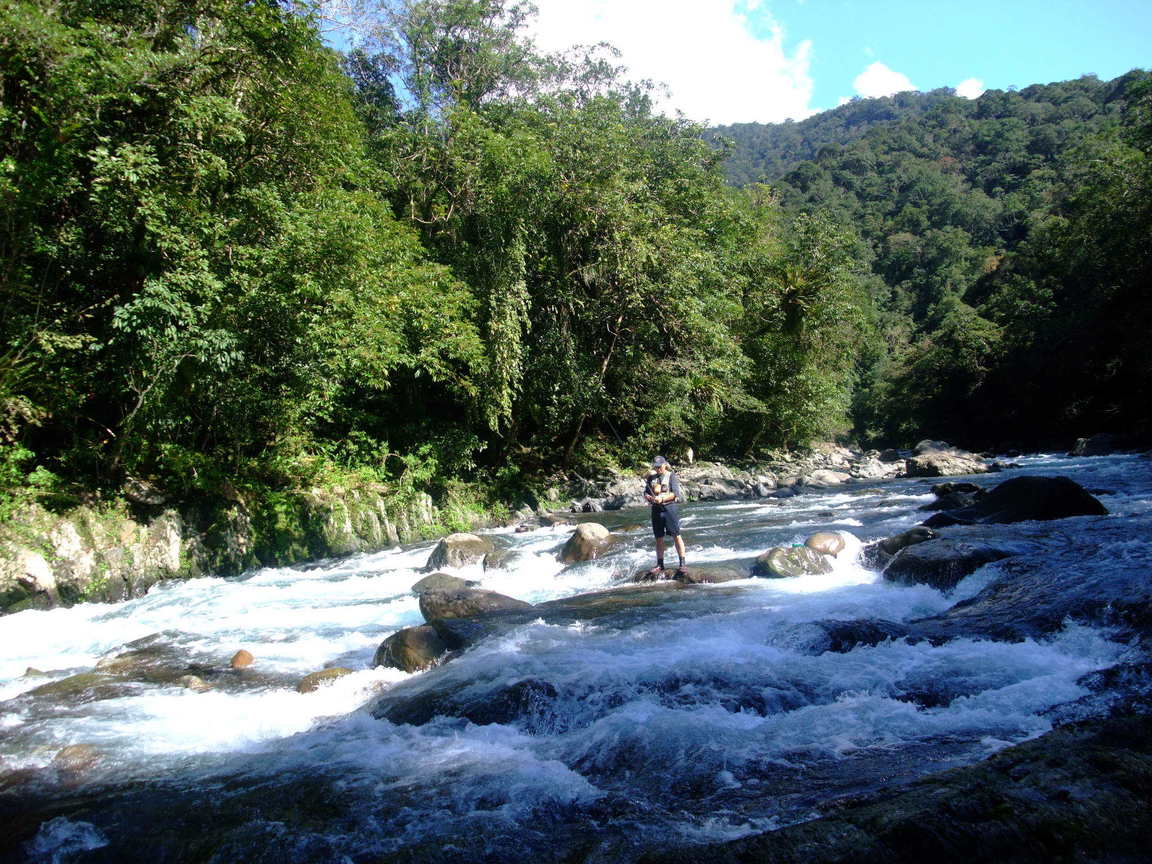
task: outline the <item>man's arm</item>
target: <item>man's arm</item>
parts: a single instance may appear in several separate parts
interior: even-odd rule
[[[672,472],[669,481],[669,487],[670,493],[673,497],[668,503],[678,503],[683,501],[677,473]]]

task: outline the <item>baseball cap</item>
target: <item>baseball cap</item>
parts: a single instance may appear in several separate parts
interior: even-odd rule
[[[657,467],[668,464],[667,460],[661,455],[657,455],[652,461],[652,466]]]

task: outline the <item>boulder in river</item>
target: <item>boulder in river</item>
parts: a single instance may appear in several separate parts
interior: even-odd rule
[[[953,510],[972,506],[987,493],[984,489],[976,484],[964,482],[947,482],[934,485],[931,490],[937,499],[919,508],[925,511]]]
[[[449,650],[434,627],[427,625],[422,625],[417,627],[405,628],[386,638],[378,648],[374,656],[373,665],[399,669],[405,672],[411,673],[427,669],[439,661]]]
[[[1076,457],[1085,456],[1099,456],[1111,454],[1121,447],[1124,442],[1121,437],[1110,433],[1099,433],[1086,438],[1078,438],[1068,455]]]
[[[1013,553],[1006,549],[984,543],[948,538],[941,538],[907,547],[899,552],[884,571],[884,579],[904,585],[925,584],[942,591],[952,590],[964,578],[986,564],[1009,557]]]
[[[974,454],[953,447],[945,442],[931,441],[922,441],[917,445],[915,454],[907,459],[905,463],[906,475],[912,477],[930,477],[964,475],[987,473],[988,467],[984,459]]]
[[[353,670],[343,667],[331,667],[308,674],[300,681],[296,688],[297,692],[302,693],[314,692],[324,685],[353,673]]]
[[[835,557],[846,547],[846,542],[843,536],[837,532],[817,532],[806,539],[805,546],[823,554]]]
[[[851,475],[845,472],[827,469],[818,469],[804,476],[802,480],[803,485],[814,488],[825,488],[842,485],[852,479]]]
[[[441,539],[431,554],[424,568],[426,572],[436,571],[448,567],[461,567],[482,561],[483,557],[492,552],[495,547],[491,539],[470,533],[455,533]]]
[[[833,569],[826,556],[808,546],[797,545],[788,547],[775,547],[766,551],[757,558],[752,568],[753,575],[771,578],[785,578],[830,573]]]
[[[433,591],[458,591],[473,587],[480,583],[472,580],[468,580],[445,573],[437,572],[424,577],[412,585],[410,590],[414,594],[419,595]]]
[[[937,532],[930,528],[920,525],[896,535],[865,545],[861,553],[861,559],[865,566],[875,569],[879,569],[885,566],[900,550],[912,545],[934,539],[938,536]]]
[[[479,589],[468,589],[455,591],[431,591],[420,595],[419,602],[420,610],[426,621],[430,622],[439,619],[466,618],[510,611],[522,611],[531,609],[533,604],[491,591]]]
[[[959,524],[1003,524],[1027,521],[1042,521],[1085,515],[1106,515],[1108,511],[1101,502],[1075,482],[1066,477],[1023,476],[1005,481],[980,498],[970,507],[938,513],[922,523],[930,528]]]
[[[254,663],[254,656],[248,651],[244,649],[239,649],[233,656],[230,661],[231,668],[236,669],[241,669],[250,666]]]
[[[607,549],[611,542],[611,534],[606,527],[597,523],[590,522],[579,525],[565,544],[559,556],[561,562],[567,564],[596,559]]]

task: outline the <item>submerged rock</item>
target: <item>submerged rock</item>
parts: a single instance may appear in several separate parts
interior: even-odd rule
[[[561,562],[567,564],[596,559],[607,549],[611,542],[611,534],[605,526],[597,523],[591,522],[580,524],[565,544],[559,556]]]
[[[799,576],[824,574],[832,572],[832,567],[825,555],[807,546],[792,546],[790,547],[773,547],[758,557],[752,567],[753,575],[771,578],[790,578]]]
[[[846,653],[859,646],[876,646],[886,641],[903,638],[909,635],[910,628],[904,624],[880,619],[858,619],[856,620],[819,620],[811,623],[820,631],[820,637],[810,644],[810,649],[817,653],[829,652],[836,653]]]
[[[1036,520],[1043,521],[1083,515],[1105,515],[1109,512],[1098,500],[1077,483],[1066,477],[1043,477],[1028,476],[1014,478],[1001,483],[967,508],[941,512],[922,523],[930,528],[959,524],[1003,524]]]
[[[196,675],[185,675],[180,677],[178,682],[183,688],[198,692],[206,692],[213,689],[212,685]]]
[[[434,665],[450,650],[435,628],[429,625],[422,625],[417,627],[405,628],[386,638],[378,648],[374,656],[373,665],[399,669],[405,672],[411,673],[424,670]]]
[[[448,567],[461,567],[482,561],[484,556],[494,551],[495,546],[491,539],[468,533],[455,533],[441,539],[431,554],[424,568],[426,572],[436,571]]]
[[[883,574],[885,579],[904,585],[925,584],[942,591],[952,590],[964,578],[986,564],[1009,557],[1014,554],[1009,550],[982,543],[943,538],[913,545],[901,550],[888,565]]]
[[[477,725],[506,724],[526,725],[532,732],[541,731],[540,727],[555,723],[559,719],[554,704],[559,695],[556,687],[546,681],[529,678],[493,688],[458,686],[441,689],[431,688],[417,694],[395,693],[384,695],[372,708],[373,716],[398,724],[422,726],[438,716],[461,718]]]
[[[300,681],[296,688],[298,693],[309,693],[317,691],[320,687],[353,673],[353,670],[343,667],[332,667],[308,674]]]
[[[56,753],[52,761],[52,766],[59,770],[72,773],[80,773],[87,772],[99,762],[101,757],[99,751],[91,745],[85,744],[73,744],[65,747]]]

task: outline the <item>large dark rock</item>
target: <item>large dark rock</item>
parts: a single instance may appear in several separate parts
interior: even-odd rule
[[[453,591],[433,591],[422,593],[419,598],[419,608],[426,621],[430,622],[439,619],[476,617],[501,612],[532,609],[533,604],[491,591],[479,589],[466,589]]]
[[[925,584],[942,591],[952,590],[964,578],[986,564],[1009,557],[1012,551],[983,543],[943,538],[909,546],[900,551],[884,570],[884,579],[904,585]]]
[[[402,629],[386,638],[378,648],[374,656],[373,665],[399,669],[410,673],[424,670],[436,664],[449,651],[448,647],[434,628],[428,625]]]
[[[934,539],[939,535],[929,527],[917,526],[900,534],[881,540],[878,545],[882,551],[888,555],[895,555],[906,547]]]
[[[448,567],[461,567],[482,561],[484,556],[494,551],[495,546],[490,538],[468,533],[454,533],[440,540],[431,555],[424,569],[427,572],[435,571]]]
[[[1030,476],[1010,479],[994,488],[970,507],[939,513],[923,522],[927,527],[940,527],[959,524],[1005,524],[1026,521],[1042,521],[1085,515],[1105,515],[1109,512],[1099,501],[1074,481],[1066,477],[1044,477]]]
[[[1144,525],[1152,535],[1152,518],[1137,515],[1130,520],[1100,520],[1090,532],[1063,531],[1058,545],[1051,542],[1052,527],[1044,523],[1025,523],[1009,526],[958,526],[948,530],[950,538],[979,544],[996,545],[1020,551],[998,566],[999,576],[970,598],[960,601],[942,613],[907,623],[920,635],[935,642],[966,636],[1012,641],[1045,636],[1061,629],[1069,620],[1112,628],[1113,637],[1123,640],[1152,644],[1152,586],[1147,569],[1131,559],[1132,552],[1116,555]]]
[[[826,574],[832,572],[832,566],[825,555],[807,546],[775,547],[766,551],[755,560],[752,569],[753,575],[771,578],[790,578],[808,575]]]
[[[1000,752],[983,763],[942,772],[914,782],[850,800],[824,803],[809,821],[728,842],[682,848],[640,856],[646,864],[769,862],[776,864],[865,864],[909,864],[928,860],[936,864],[1000,864],[1004,862],[1131,862],[1148,860],[1148,815],[1152,810],[1152,716],[1126,716],[1071,725]]]
[[[975,484],[963,482],[949,482],[934,485],[931,490],[936,496],[936,500],[919,508],[926,511],[955,510],[972,506],[987,493],[983,488]]]
[[[565,544],[559,556],[561,563],[570,564],[594,559],[600,556],[609,546],[611,542],[611,534],[606,527],[597,523],[590,522],[579,525]]]

